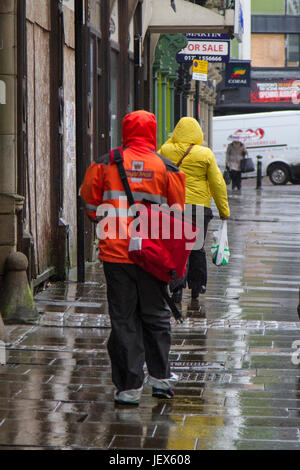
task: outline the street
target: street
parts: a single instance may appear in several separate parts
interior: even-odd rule
[[[172,342],[171,359],[173,372],[182,375],[173,400],[158,400],[151,397],[151,390],[145,387],[140,406],[135,408],[115,406],[106,345],[110,330],[104,278],[100,264],[88,264],[86,284],[77,284],[72,276],[69,282],[53,284],[36,295],[35,302],[41,314],[39,325],[7,326],[9,344],[6,349],[6,365],[0,366],[0,449],[125,449],[174,450],[287,450],[300,449],[300,370],[294,342],[300,340],[300,324],[297,312],[300,282],[300,185],[273,186],[264,180],[261,192],[255,189],[255,180],[243,181],[242,194],[228,192],[232,215],[228,223],[231,257],[227,267],[217,267],[212,264],[210,253],[211,236],[220,223],[214,205],[212,210],[216,216],[209,226],[207,245],[209,276],[207,293],[195,307],[190,304],[190,290],[185,290],[182,308],[185,319],[184,324],[177,324],[172,320]]]

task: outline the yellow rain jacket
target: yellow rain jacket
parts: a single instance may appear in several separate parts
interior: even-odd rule
[[[184,117],[178,123],[174,130],[172,137],[160,148],[159,153],[173,162],[177,164],[191,145],[195,145],[184,159],[180,167],[186,176],[186,203],[200,205],[210,208],[211,204],[211,198],[213,197],[219,212],[220,217],[230,217],[230,211],[227,196],[227,188],[222,174],[217,164],[213,153],[209,148],[202,146],[203,140],[203,132],[198,122],[194,118]]]

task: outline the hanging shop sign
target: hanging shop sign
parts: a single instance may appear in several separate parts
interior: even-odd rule
[[[196,60],[220,63],[221,62],[229,62],[230,58],[230,36],[223,34],[208,34],[186,34],[188,41],[187,46],[178,53],[176,57],[177,62],[181,63],[184,62],[192,62]]]
[[[228,88],[233,87],[237,88],[242,87],[251,87],[251,65],[250,61],[241,61],[239,62],[230,62],[226,64],[225,73],[225,87]]]
[[[265,103],[274,102],[291,103],[299,105],[300,103],[300,79],[284,79],[279,81],[263,80],[257,81],[252,79],[251,88],[251,103]]]
[[[206,61],[193,60],[193,72],[192,79],[194,80],[203,81],[207,81],[208,77],[208,62]]]

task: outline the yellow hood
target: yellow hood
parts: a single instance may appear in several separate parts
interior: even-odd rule
[[[213,196],[221,217],[228,217],[231,213],[228,205],[226,185],[221,172],[217,165],[213,152],[207,147],[202,146],[203,142],[203,133],[198,121],[190,117],[183,117],[178,123],[174,130],[172,137],[160,148],[159,153],[169,159],[176,164],[178,164],[191,144],[195,145],[181,163],[180,168],[186,175],[186,203],[191,204],[202,205],[209,208],[211,204],[211,197]]]
[[[171,140],[172,143],[185,143],[190,145],[193,144],[202,146],[203,140],[203,133],[201,128],[197,120],[193,118],[189,117],[183,117],[179,121],[174,130]]]

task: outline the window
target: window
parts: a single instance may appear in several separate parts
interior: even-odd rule
[[[285,67],[285,35],[281,34],[252,34],[251,42],[252,54],[252,67]]]
[[[285,15],[285,0],[252,0],[251,6],[252,14],[257,15]]]
[[[300,35],[296,34],[287,34],[286,41],[286,66],[289,67],[299,67],[300,42]]]
[[[289,34],[285,35],[281,34],[252,34],[251,42],[252,52],[252,67],[272,67],[276,68],[293,67],[300,67],[300,34]]]
[[[300,16],[300,0],[252,0],[251,6],[252,14],[257,15],[285,15]]]
[[[287,0],[287,5],[286,14],[289,15],[299,16],[300,14],[300,0]]]

